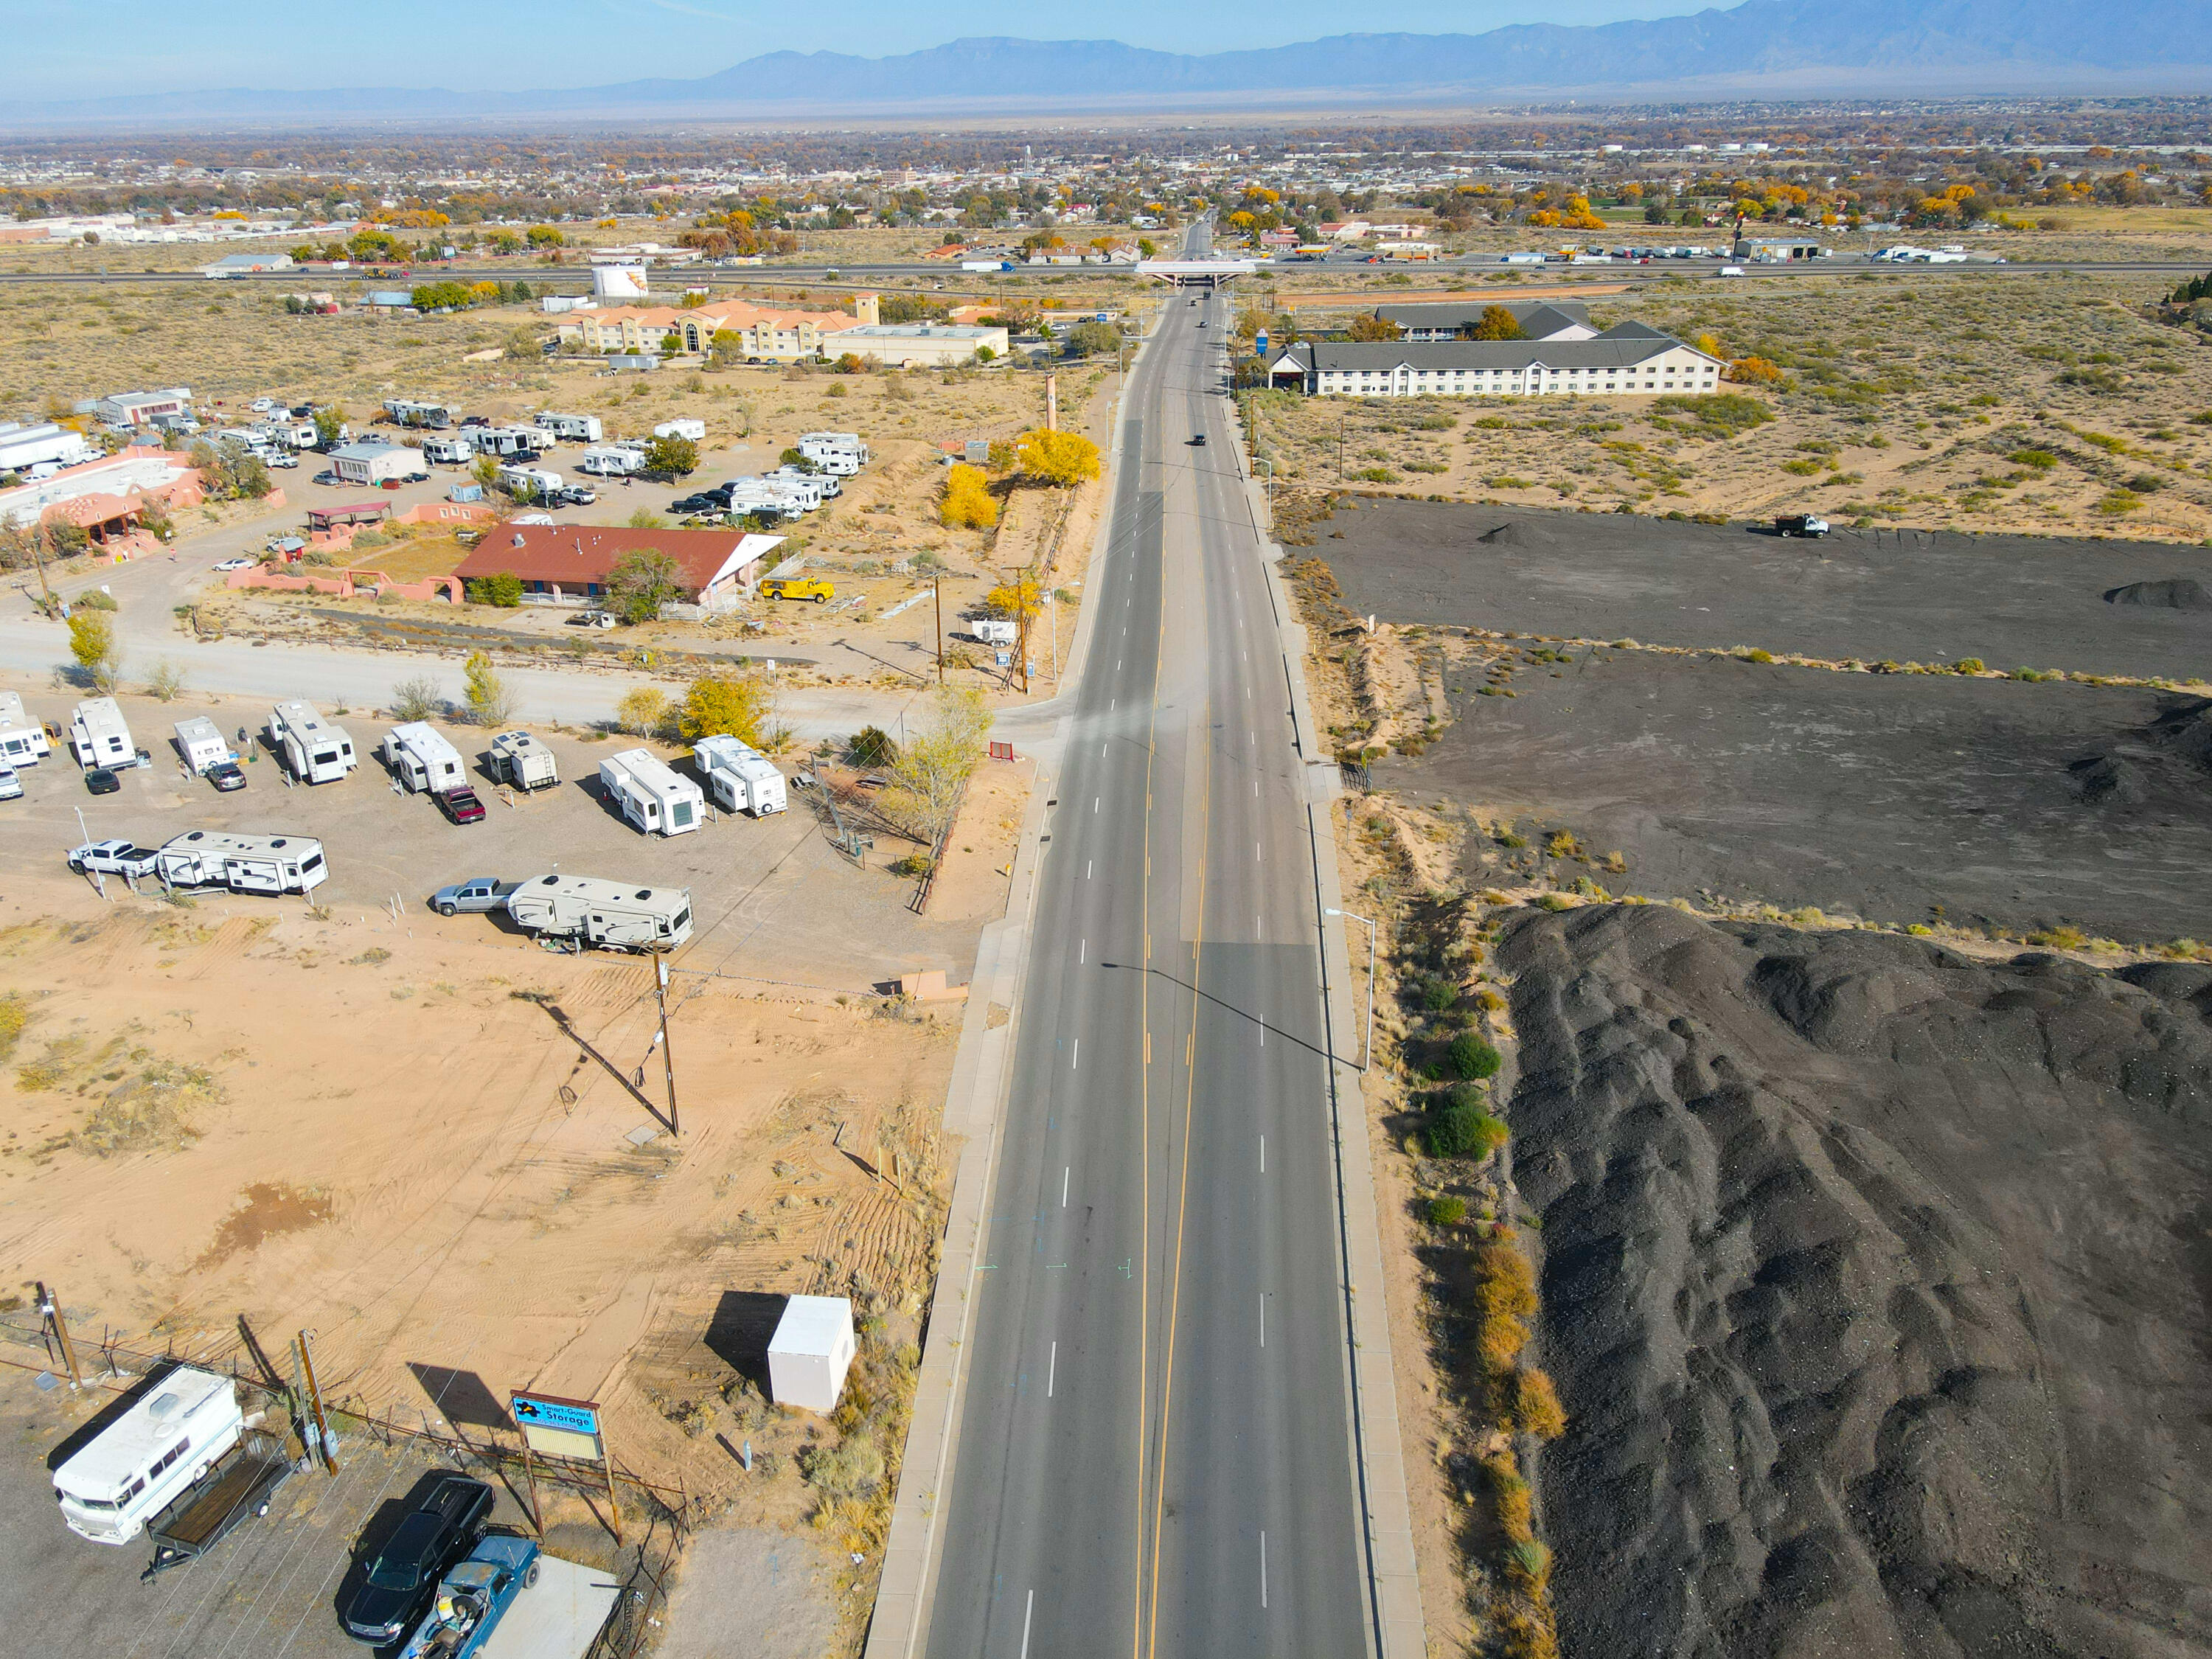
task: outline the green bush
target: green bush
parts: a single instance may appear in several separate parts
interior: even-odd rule
[[[1445,1050],[1445,1064],[1452,1075],[1463,1079],[1486,1079],[1495,1075],[1501,1066],[1501,1057],[1498,1050],[1474,1030],[1461,1031],[1451,1039]]]
[[[1417,987],[1415,994],[1419,1005],[1431,1013],[1438,1014],[1447,1012],[1457,1005],[1460,1000],[1460,988],[1449,980],[1432,977],[1421,981]]]
[[[1961,675],[1978,675],[1985,671],[1985,664],[1978,658],[1968,657],[1959,659],[1954,665],[1954,672]]]
[[[854,764],[871,767],[890,765],[896,759],[897,749],[890,736],[878,727],[871,726],[863,728],[854,736],[848,747],[848,756]]]
[[[523,586],[521,578],[511,573],[497,573],[490,575],[469,580],[465,584],[465,594],[469,602],[501,608],[518,608],[521,603]]]
[[[1486,1157],[1507,1141],[1510,1132],[1505,1123],[1488,1112],[1482,1097],[1472,1089],[1459,1086],[1431,1097],[1422,1134],[1427,1153],[1432,1158]]]
[[[1458,1225],[1466,1218],[1467,1206],[1463,1200],[1455,1196],[1444,1196],[1429,1200],[1424,1207],[1425,1217],[1430,1224],[1441,1227]]]

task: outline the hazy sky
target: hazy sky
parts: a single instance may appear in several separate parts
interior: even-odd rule
[[[1512,22],[1579,23],[1683,14],[1704,9],[1700,0],[1491,0],[1474,5],[1425,0],[1374,0],[1358,9],[1308,0],[1198,7],[1162,0],[1136,0],[1080,14],[1001,0],[975,0],[951,11],[863,0],[811,6],[744,4],[739,0],[525,0],[520,4],[465,0],[224,0],[198,7],[155,0],[0,0],[0,98],[46,100],[186,88],[317,88],[336,85],[524,88],[594,84],[647,76],[704,76],[764,52],[830,50],[872,58],[935,45],[958,36],[1114,39],[1144,46],[1195,52],[1276,45],[1350,32],[1473,33]]]

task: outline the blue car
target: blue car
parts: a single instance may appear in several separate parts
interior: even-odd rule
[[[478,1652],[518,1595],[538,1581],[539,1546],[530,1538],[489,1533],[480,1539],[468,1557],[453,1567],[441,1582],[433,1605],[400,1651],[399,1659],[469,1659]]]

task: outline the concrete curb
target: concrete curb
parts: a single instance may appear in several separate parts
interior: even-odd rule
[[[934,1594],[938,1517],[955,1465],[965,1377],[960,1364],[973,1319],[977,1265],[987,1243],[987,1223],[1007,1090],[1008,1066],[1020,1028],[1019,984],[1027,963],[1030,925],[1037,894],[1047,804],[1073,715],[1058,712],[1025,811],[1005,918],[983,929],[944,1115],[945,1131],[963,1137],[884,1560],[863,1659],[907,1659],[919,1651],[927,1635]],[[1121,413],[1112,421],[1103,507],[1085,570],[1085,603],[1060,686],[1052,698],[1026,707],[1024,714],[1057,709],[1086,665],[1099,608],[1089,603],[1096,569],[1115,532]],[[1010,1011],[1006,1024],[992,1028],[988,1012],[994,1003]]]
[[[1428,1650],[1397,1403],[1370,1132],[1360,1071],[1343,1056],[1360,1054],[1363,1023],[1351,997],[1352,968],[1342,921],[1324,913],[1343,906],[1337,854],[1328,814],[1340,787],[1338,769],[1325,757],[1312,713],[1304,663],[1309,630],[1298,623],[1279,567],[1285,550],[1266,538],[1264,487],[1246,472],[1246,499],[1264,550],[1263,568],[1281,639],[1296,746],[1310,778],[1308,808],[1318,901],[1334,1067],[1332,1091],[1350,1324],[1355,1474],[1362,1498],[1379,1659],[1425,1659]],[[1232,403],[1231,422],[1239,433],[1238,456],[1243,467],[1242,429]]]

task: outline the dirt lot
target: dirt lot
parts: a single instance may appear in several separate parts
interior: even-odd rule
[[[2154,277],[1972,276],[1933,280],[1870,273],[1862,277],[1812,277],[1730,287],[1667,281],[1591,302],[1594,323],[1643,320],[1692,343],[1709,334],[1725,358],[1761,357],[1779,368],[1779,384],[1729,387],[1737,402],[1673,410],[1651,398],[1528,400],[1304,398],[1286,392],[1260,395],[1259,441],[1285,483],[1512,503],[1759,518],[1809,508],[1839,522],[2201,541],[2212,535],[2212,426],[2205,425],[2208,337],[2148,321],[2141,309],[2172,286]]]
[[[2212,1647],[2201,1590],[2212,1570],[2206,1501],[2206,1219],[2212,1215],[2212,968],[2149,964],[2114,976],[2045,955],[1978,964],[1920,940],[1705,923],[1662,908],[1600,908],[1512,924],[1500,953],[1521,1041],[1521,1077],[1510,1097],[1515,1174],[1541,1219],[1546,1359],[1558,1379],[1570,1426],[1542,1457],[1540,1487],[1565,1650],[1572,1653],[2179,1656]]]
[[[764,823],[730,817],[672,842],[635,836],[577,782],[507,805],[486,787],[493,817],[462,830],[368,768],[340,784],[285,791],[264,757],[245,793],[221,797],[162,763],[128,775],[122,796],[88,800],[65,759],[28,771],[26,799],[0,807],[0,840],[20,873],[0,907],[0,996],[23,1018],[0,1093],[0,1250],[15,1275],[58,1283],[76,1329],[195,1355],[232,1352],[239,1313],[268,1333],[313,1328],[327,1390],[347,1412],[472,1435],[512,1435],[498,1402],[519,1385],[603,1401],[623,1466],[689,1492],[696,1522],[824,1540],[842,1566],[815,1601],[847,1640],[866,1612],[941,1216],[939,1118],[963,1008],[884,999],[874,981],[931,966],[965,981],[981,922],[1002,908],[1020,782],[987,775],[970,794],[942,916],[917,919],[904,906],[913,884],[836,855],[806,805]],[[690,886],[700,933],[676,958],[669,1015],[682,1134],[667,1133],[650,968],[629,957],[548,956],[489,917],[437,918],[421,907],[432,884],[528,864]],[[314,904],[211,894],[177,906],[109,885],[109,904],[60,866],[81,803],[94,831],[157,840],[193,825],[283,826],[323,837],[334,872]],[[851,1294],[863,1323],[862,1368],[835,1425],[764,1406],[764,1345],[784,1294]],[[568,779],[589,778],[604,744],[550,733]],[[125,701],[143,734],[203,708]],[[220,704],[205,709],[228,730],[260,714]],[[34,694],[33,713],[60,713],[66,699]]]
[[[1972,656],[2006,672],[2021,665],[2081,673],[2189,680],[2212,672],[2212,591],[2199,607],[2106,601],[2105,594],[2138,584],[2190,580],[2212,590],[2212,554],[2196,547],[2013,535],[1839,531],[1820,541],[1778,538],[1764,528],[1413,502],[1345,502],[1316,526],[1316,552],[1327,559],[1352,611],[1402,623],[1420,620],[1526,635],[1728,650],[1752,648],[1836,660],[1951,663]]]

